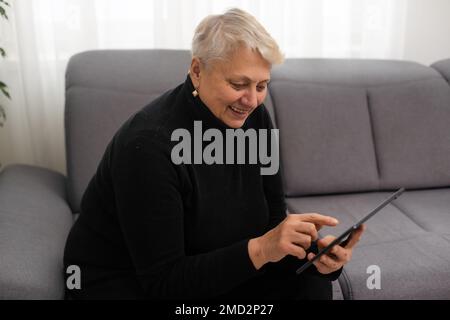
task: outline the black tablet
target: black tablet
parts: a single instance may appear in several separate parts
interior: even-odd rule
[[[316,254],[312,260],[308,261],[304,264],[298,269],[297,268],[296,274],[300,274],[310,266],[318,259],[324,254],[328,252],[332,247],[338,244],[345,246],[351,238],[353,232],[357,229],[364,223],[373,216],[384,207],[391,202],[400,196],[405,190],[403,187],[389,197],[384,201],[377,207],[363,218],[355,224],[350,227],[326,247],[321,250]]]

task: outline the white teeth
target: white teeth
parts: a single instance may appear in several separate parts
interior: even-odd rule
[[[232,106],[229,107],[232,109],[232,110],[241,114],[246,114],[247,112],[246,110],[242,110]]]

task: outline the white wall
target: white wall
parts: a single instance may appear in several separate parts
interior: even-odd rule
[[[404,43],[404,59],[415,61],[428,65],[442,59],[450,58],[450,0],[408,0],[407,5],[406,25]]]

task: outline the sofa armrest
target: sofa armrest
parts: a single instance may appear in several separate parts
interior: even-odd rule
[[[438,71],[447,81],[448,82],[450,83],[450,59],[446,59],[437,62],[431,65],[431,67]]]
[[[0,299],[59,299],[64,297],[63,257],[65,242],[73,221],[72,213],[66,201],[65,190],[65,177],[61,174],[47,169],[23,165],[10,165],[0,172]]]

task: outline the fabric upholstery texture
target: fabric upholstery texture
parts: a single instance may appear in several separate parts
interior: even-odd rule
[[[23,165],[11,165],[4,169],[0,177],[0,299],[57,299],[62,298],[64,293],[63,280],[63,263],[62,258],[67,235],[73,222],[72,213],[67,203],[65,192],[65,177],[60,174],[46,169]]]

